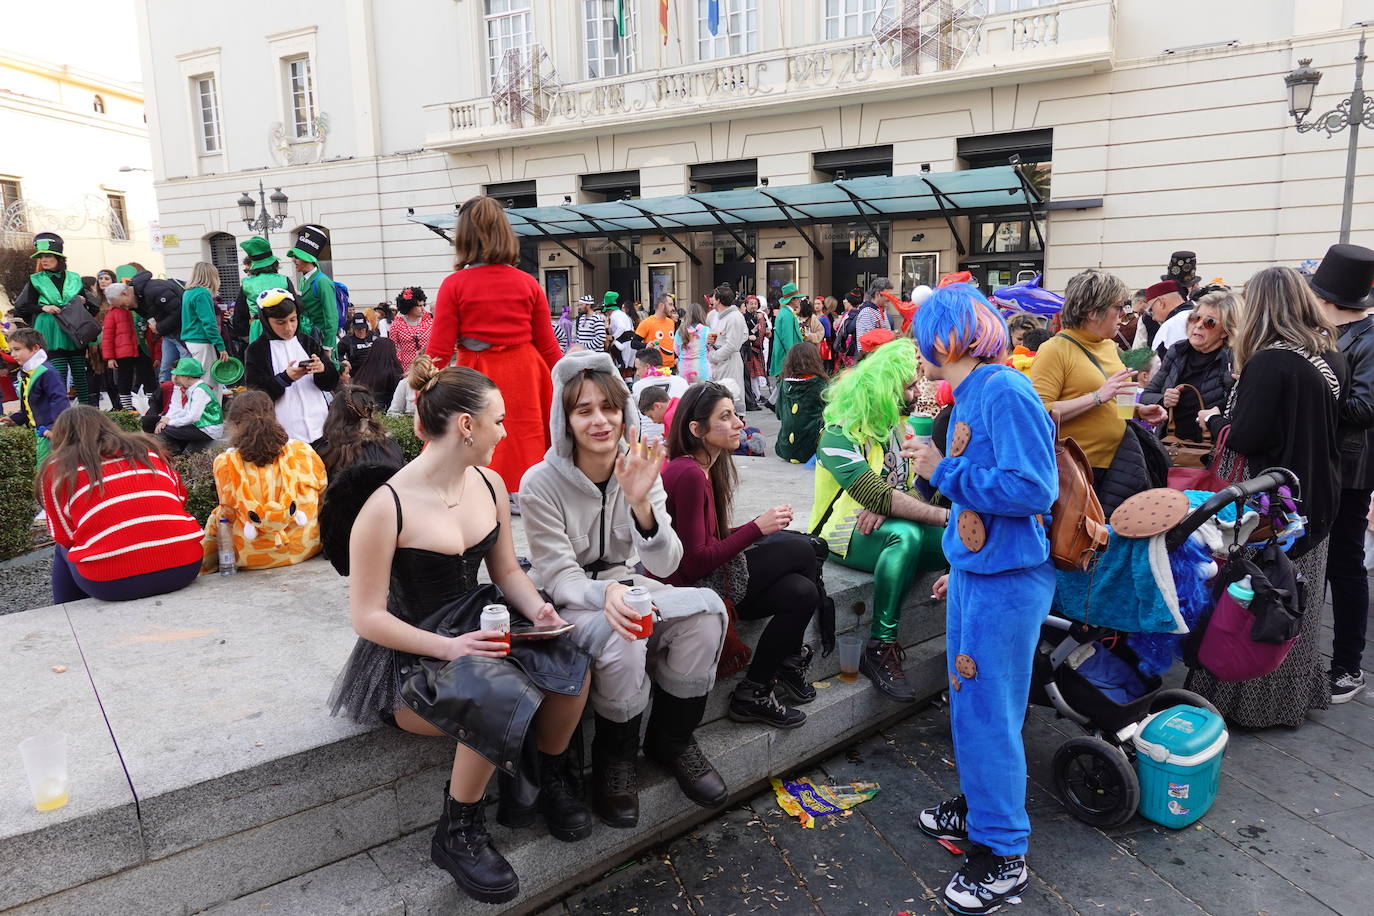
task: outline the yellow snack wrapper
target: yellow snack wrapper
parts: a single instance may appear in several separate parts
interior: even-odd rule
[[[872,798],[880,789],[879,783],[856,782],[842,785],[816,785],[808,779],[784,782],[773,778],[771,782],[779,806],[790,815],[797,817],[802,826],[809,829],[814,828],[816,817],[831,815],[853,807]]]

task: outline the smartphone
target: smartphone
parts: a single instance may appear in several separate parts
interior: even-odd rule
[[[553,625],[533,627],[519,630],[512,630],[510,636],[512,640],[521,639],[548,639],[569,632],[575,628],[575,623],[566,623],[561,625]]]
[[[313,365],[313,361],[309,359],[301,361],[299,361],[296,365],[297,368],[304,369],[308,369]]]

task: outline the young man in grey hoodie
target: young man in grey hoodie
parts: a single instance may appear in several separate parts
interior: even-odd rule
[[[672,587],[633,572],[639,563],[655,576],[669,576],[679,565],[683,550],[665,507],[665,492],[658,476],[665,456],[661,444],[638,442],[638,412],[608,354],[582,350],[568,354],[553,367],[554,394],[550,421],[551,445],[544,459],[524,475],[519,495],[535,579],[567,620],[577,625],[570,637],[594,657],[590,701],[596,718],[593,751],[593,810],[610,827],[633,828],[638,820],[637,759],[641,718],[653,692],[653,706],[644,740],[645,754],[673,772],[684,795],[703,807],[717,807],[729,797],[726,786],[694,740],[714,679],[727,625],[726,609],[714,590]],[[650,590],[656,611],[648,638],[639,638],[639,613],[625,604],[625,592],[633,585]]]

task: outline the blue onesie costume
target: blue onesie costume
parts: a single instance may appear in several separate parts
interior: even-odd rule
[[[1040,627],[1050,608],[1056,582],[1046,530],[1039,516],[1047,516],[1058,493],[1053,423],[1025,375],[1002,365],[984,364],[967,376],[956,389],[945,457],[938,465],[930,482],[952,501],[951,520],[942,544],[950,566],[946,621],[951,721],[961,789],[968,803],[967,823],[969,838],[1002,856],[1025,855],[1031,826],[1024,806],[1026,771],[1021,733],[1028,700],[1032,663]]]

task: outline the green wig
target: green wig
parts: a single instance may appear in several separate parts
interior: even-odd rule
[[[915,341],[904,336],[883,345],[834,380],[825,392],[824,424],[838,426],[847,437],[857,442],[885,441],[900,422],[905,404],[903,391],[919,375]]]

